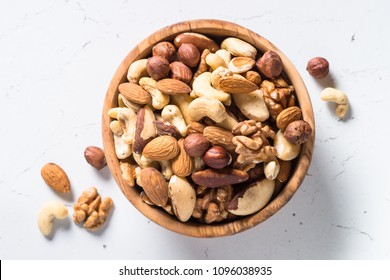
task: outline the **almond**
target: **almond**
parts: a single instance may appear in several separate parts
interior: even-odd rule
[[[61,193],[69,193],[70,191],[70,182],[68,177],[64,170],[61,167],[54,163],[47,163],[42,167],[41,171],[41,175],[46,184],[52,188],[54,190]]]
[[[159,161],[160,160],[169,160],[175,157],[179,154],[180,149],[177,141],[174,137],[166,135],[162,136],[160,136],[156,138],[155,138],[146,145],[143,150],[143,154],[146,158]]]
[[[243,94],[252,92],[258,89],[258,86],[255,84],[242,77],[234,76],[227,76],[223,77],[219,80],[218,87],[223,91],[235,94]]]
[[[276,125],[280,130],[284,131],[285,129],[291,122],[302,119],[302,113],[300,108],[296,106],[292,106],[285,109],[280,113],[278,115],[276,119]]]
[[[151,97],[149,93],[143,89],[142,88],[142,87],[134,83],[123,83],[119,85],[118,89],[121,94],[128,100],[138,104],[146,104],[150,101]]]
[[[194,167],[194,163],[191,157],[189,156],[184,148],[184,139],[182,138],[178,140],[178,145],[180,149],[180,151],[178,155],[172,160],[172,164],[171,167],[174,174],[180,177],[185,177],[190,175]]]
[[[230,131],[214,126],[208,126],[203,130],[203,135],[214,145],[218,145],[223,147],[224,148],[229,151],[235,150],[236,146],[233,144],[232,140],[234,136]]]
[[[155,205],[161,206],[165,206],[168,201],[168,186],[162,174],[156,169],[152,167],[146,167],[141,171],[137,180],[137,184],[141,185],[147,196]]]
[[[188,94],[192,91],[190,87],[185,83],[179,80],[170,78],[166,78],[161,80],[157,82],[156,86],[158,90],[165,94],[171,95],[175,95]]]

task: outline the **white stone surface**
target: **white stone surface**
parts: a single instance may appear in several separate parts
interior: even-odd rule
[[[0,1],[0,127],[1,143],[0,170],[0,259],[390,259],[390,221],[389,152],[390,66],[389,60],[390,40],[388,34],[390,1],[359,1],[240,1],[209,1],[73,1],[26,0],[22,1]],[[179,235],[164,229],[146,219],[125,199],[107,169],[97,172],[84,162],[83,151],[87,145],[101,146],[101,112],[106,89],[115,70],[128,51],[149,34],[167,25],[180,21],[200,18],[214,18],[230,21],[246,27],[269,39],[289,57],[300,72],[310,93],[316,117],[316,137],[315,150],[309,173],[295,196],[281,211],[259,226],[234,236],[212,239],[197,239]],[[75,225],[71,220],[57,224],[53,238],[46,238],[39,232],[36,220],[39,209],[46,200],[57,199],[65,203],[71,214],[73,203],[82,190],[95,185],[103,196],[112,196],[116,206],[106,228],[98,233],[90,233]],[[40,169],[46,162],[56,162],[65,169],[71,180],[73,192],[71,197],[61,197],[46,186],[40,177]],[[352,109],[350,117],[343,121],[336,120],[332,107],[320,100],[319,93],[326,86],[335,86],[349,95]],[[325,56],[331,63],[331,73],[329,78],[319,82],[309,76],[305,70],[307,61],[314,56]]]

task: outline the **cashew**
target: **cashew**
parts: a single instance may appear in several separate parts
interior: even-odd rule
[[[205,72],[201,74],[194,80],[193,85],[193,91],[191,92],[191,96],[194,97],[203,97],[203,96],[216,99],[222,102],[225,102],[230,100],[230,94],[227,93],[216,89],[211,85],[211,73],[209,72]]]
[[[141,77],[149,76],[146,69],[147,59],[140,59],[135,61],[130,65],[130,66],[128,70],[127,77],[128,81],[134,83],[138,83]]]
[[[126,107],[117,107],[109,110],[108,113],[110,117],[115,118],[118,120],[122,127],[123,131],[123,141],[128,144],[132,144],[134,141],[135,132],[135,128],[137,117],[136,113],[132,110]]]
[[[39,229],[43,235],[47,236],[52,232],[53,226],[53,220],[54,218],[59,219],[64,219],[68,217],[68,211],[65,205],[60,202],[56,201],[50,201],[43,205],[43,206],[39,212],[38,217],[38,225]]]
[[[188,108],[189,104],[192,102],[192,98],[188,95],[174,95],[176,96],[171,96],[171,104],[176,105],[180,110],[186,123],[188,124],[191,123],[191,119],[189,115]]]
[[[343,92],[339,90],[329,87],[324,89],[321,93],[321,99],[324,101],[328,101],[335,102],[337,105],[335,113],[336,113],[337,117],[341,118],[345,117],[345,116],[348,111],[349,107],[349,103],[347,95]]]
[[[215,52],[215,54],[216,54],[222,58],[225,62],[226,65],[228,65],[231,60],[231,53],[228,51],[224,49],[220,49]]]
[[[187,125],[179,108],[175,105],[168,105],[166,106],[165,106],[161,113],[161,115],[164,121],[167,122],[171,123],[173,125],[179,130],[180,133],[184,138],[187,134]]]
[[[189,106],[188,105],[188,110],[190,117],[192,121],[197,121],[201,119],[206,116],[218,123],[219,123],[226,119],[227,117],[226,109],[222,103],[216,99],[204,97],[199,97],[191,102]]]
[[[237,119],[232,115],[228,113],[226,118],[221,122],[214,124],[217,126],[225,129],[229,131],[232,131],[233,127],[238,123]]]
[[[295,158],[299,155],[301,148],[301,144],[295,145],[286,140],[282,131],[280,130],[276,133],[276,137],[274,141],[274,146],[276,149],[276,155],[279,159],[287,161],[291,160]]]
[[[122,136],[124,132],[122,127],[119,121],[117,120],[113,120],[110,124],[110,129],[114,134],[118,136]]]
[[[225,68],[227,68],[227,64],[226,64],[225,60],[218,55],[214,53],[211,53],[207,55],[205,59],[206,59],[206,64],[210,66],[212,70],[214,70],[221,66]]]
[[[158,161],[159,165],[160,163],[161,173],[166,180],[170,180],[173,175],[173,172],[171,166],[171,161],[169,160],[161,160],[163,161]]]
[[[156,88],[157,81],[152,78],[146,77],[142,77],[139,81],[139,85],[152,96],[152,107],[158,110],[162,109],[163,108],[170,103],[170,96],[162,93],[161,91]]]
[[[252,119],[256,121],[266,121],[269,117],[269,112],[267,107],[264,101],[263,95],[261,90],[256,90],[246,94],[233,94],[233,99],[240,110],[247,118]]]
[[[139,108],[140,110],[141,105],[139,104],[133,103],[135,102],[130,101],[123,96],[122,94],[118,94],[118,106],[121,107],[128,107],[128,108],[133,110],[134,112],[138,112]]]
[[[196,194],[194,188],[190,184],[185,177],[179,177],[174,175],[169,179],[168,189],[168,193],[172,203],[173,210],[176,216],[180,221],[185,222],[191,218],[193,211],[195,207],[196,198]]]
[[[116,155],[118,158],[119,159],[125,159],[131,155],[132,153],[132,145],[125,143],[122,136],[117,136],[119,135],[114,134],[114,142]]]
[[[143,169],[147,167],[153,167],[157,169],[158,169],[159,165],[158,162],[155,161],[147,158],[141,154],[133,153],[133,158],[138,165]]]
[[[232,37],[229,37],[224,40],[221,44],[221,49],[225,49],[231,53],[232,55],[237,56],[249,57],[253,59],[257,58],[256,57],[257,51],[255,47],[248,43],[240,39]]]

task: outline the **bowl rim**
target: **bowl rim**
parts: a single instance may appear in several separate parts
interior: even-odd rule
[[[279,210],[290,200],[302,183],[310,165],[314,145],[315,131],[314,114],[308,91],[298,71],[292,63],[274,44],[255,32],[235,23],[214,19],[197,19],[172,24],[154,32],[139,43],[130,51],[122,61],[114,74],[106,93],[102,114],[102,130],[103,144],[109,169],[121,191],[135,208],[147,218],[157,224],[171,231],[188,236],[204,238],[209,237],[219,237],[231,235],[247,230],[265,221]],[[261,52],[272,50],[279,54],[283,62],[284,72],[294,87],[296,95],[302,111],[303,119],[311,125],[313,131],[309,141],[302,145],[300,154],[296,161],[296,165],[289,179],[278,195],[273,198],[265,207],[256,213],[231,222],[211,224],[202,224],[194,222],[182,222],[162,210],[148,205],[142,201],[136,189],[128,186],[122,178],[119,165],[119,159],[115,156],[114,139],[109,126],[111,119],[108,115],[108,110],[117,105],[118,85],[123,82],[127,81],[126,76],[130,63],[151,53],[152,46],[163,40],[171,40],[177,35],[184,32],[197,32],[213,37],[221,36],[226,37],[231,36],[239,38],[253,45]]]

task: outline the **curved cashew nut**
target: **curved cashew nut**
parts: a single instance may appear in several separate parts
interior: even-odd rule
[[[110,129],[114,134],[118,136],[122,136],[124,132],[122,127],[119,121],[117,120],[113,120],[110,124]]]
[[[193,99],[188,95],[174,95],[176,96],[171,96],[171,104],[175,105],[179,108],[182,113],[184,119],[187,124],[191,123],[191,119],[188,112],[188,107],[190,103],[191,103]]]
[[[128,70],[127,77],[128,81],[134,83],[138,83],[141,77],[149,76],[146,69],[147,59],[140,59],[135,61],[130,65],[130,66]]]
[[[133,110],[134,112],[138,112],[139,108],[140,110],[141,105],[133,102],[125,98],[122,94],[118,94],[118,106],[121,107],[128,107],[128,108]]]
[[[225,62],[227,66],[231,60],[231,53],[228,51],[224,49],[220,49],[215,52],[215,55],[216,53],[219,57],[220,56]]]
[[[114,142],[116,155],[118,158],[119,159],[125,159],[128,157],[132,154],[132,145],[125,143],[122,136],[117,136],[119,135],[114,134]]]
[[[115,118],[118,120],[121,125],[123,129],[123,141],[128,144],[132,144],[134,142],[136,123],[137,117],[136,113],[132,110],[126,107],[117,107],[109,110],[108,113],[110,117]]]
[[[232,131],[233,127],[238,123],[237,119],[232,115],[231,115],[228,113],[226,118],[221,122],[214,124],[217,126],[225,129],[229,131]]]
[[[213,98],[222,102],[226,102],[230,100],[230,94],[226,93],[226,92],[215,89],[211,84],[211,73],[209,72],[205,72],[201,74],[193,81],[193,91],[191,92],[191,96],[196,97],[206,97]]]
[[[163,108],[170,103],[170,96],[162,93],[161,91],[156,88],[157,81],[152,78],[148,77],[142,77],[139,81],[139,85],[152,96],[152,107],[158,110],[162,109]]]
[[[50,234],[52,232],[53,226],[53,220],[54,218],[59,219],[64,219],[68,217],[68,211],[65,205],[60,202],[56,201],[50,201],[43,205],[38,215],[38,226],[42,234],[46,236]]]
[[[240,39],[232,37],[229,37],[224,40],[221,44],[221,49],[225,49],[231,53],[232,55],[237,56],[249,57],[253,59],[257,58],[256,57],[257,51],[255,47],[248,43]]]
[[[201,119],[206,116],[218,123],[222,122],[223,120],[227,118],[227,114],[226,110],[224,106],[221,102],[216,99],[204,97],[199,97],[192,101],[188,107],[188,111],[192,120],[193,121],[197,121]]]
[[[348,111],[349,107],[349,101],[347,95],[343,92],[339,90],[329,87],[324,89],[321,93],[321,99],[324,101],[329,101],[337,103],[336,111],[335,112],[337,116],[337,117],[342,118],[345,116]]]
[[[158,169],[159,165],[158,162],[155,161],[147,158],[141,154],[133,153],[133,158],[138,165],[143,169],[147,167],[153,167],[157,169]]]
[[[206,64],[210,66],[212,70],[214,70],[221,66],[225,68],[227,68],[227,65],[224,59],[218,55],[214,53],[211,53],[207,55],[205,59],[206,63]]]
[[[175,126],[179,131],[184,138],[187,134],[187,125],[179,108],[175,105],[168,105],[166,106],[165,106],[161,113],[162,119],[166,122],[168,122]]]
[[[169,160],[165,160],[161,161],[158,161],[159,165],[160,163],[161,173],[166,180],[170,180],[170,179],[174,174],[171,165],[171,161]]]

